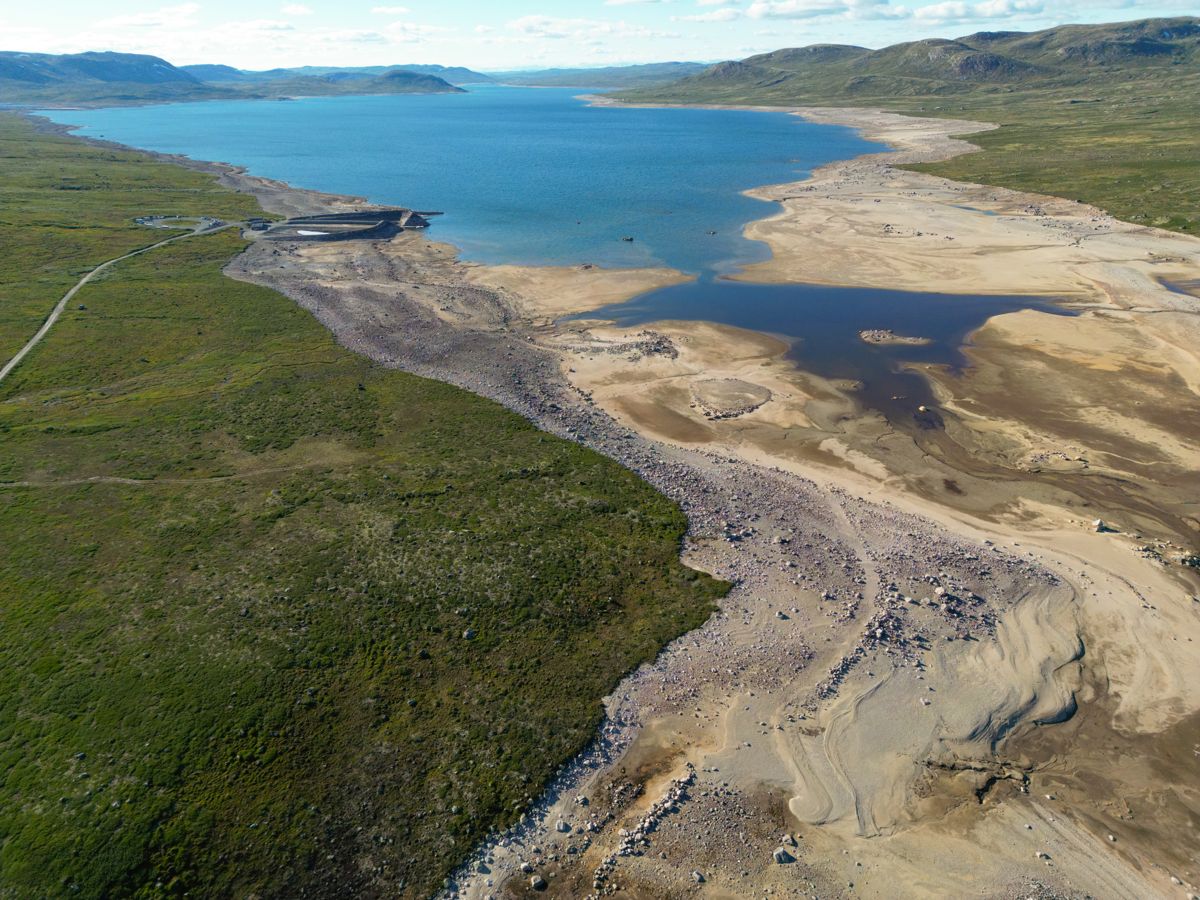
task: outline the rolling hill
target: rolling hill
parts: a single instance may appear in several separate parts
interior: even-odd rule
[[[1182,17],[1095,25],[1068,25],[1036,32],[982,32],[950,40],[918,40],[876,50],[852,46],[822,45],[785,49],[718,64],[669,84],[620,90],[615,96],[632,102],[875,107],[907,114],[992,122],[1002,127],[969,138],[984,151],[917,168],[955,179],[1062,196],[1094,204],[1126,220],[1200,234],[1200,18]]]
[[[0,104],[19,106],[46,105],[114,105],[126,103],[249,98],[257,99],[304,95],[457,92],[461,90],[435,74],[391,67],[376,70],[284,69],[255,73],[218,65],[177,67],[159,57],[136,54],[101,52],[60,55],[7,52],[0,53]]]
[[[629,88],[663,84],[704,71],[706,66],[700,63],[686,62],[666,62],[640,65],[593,68],[528,70],[491,73],[494,80],[513,85],[551,87],[582,87],[612,89]]]
[[[416,74],[434,76],[454,85],[489,83],[493,80],[490,76],[464,67],[452,67],[437,65],[404,65],[357,67],[334,67],[306,66],[256,71],[239,69],[226,65],[198,64],[181,66],[181,70],[192,75],[200,81],[211,84],[250,84],[286,80],[305,77],[337,76],[343,79],[352,78],[367,79],[400,70]]]
[[[955,39],[923,39],[874,50],[857,46],[825,45],[785,49],[718,64],[646,93],[658,99],[803,103],[905,96],[949,96],[970,94],[984,86],[1029,87],[1071,87],[1145,76],[1153,72],[1181,73],[1200,64],[1200,18],[1175,18],[1100,25],[1069,25],[1033,33],[1009,32],[983,32]]]

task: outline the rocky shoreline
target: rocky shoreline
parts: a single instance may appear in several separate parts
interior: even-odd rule
[[[1026,736],[1070,718],[1087,683],[1080,609],[1101,591],[1121,604],[1138,589],[1008,539],[993,541],[971,528],[935,521],[830,479],[818,480],[714,448],[693,448],[651,440],[616,420],[567,379],[562,356],[509,293],[484,287],[449,247],[412,234],[386,241],[326,245],[254,244],[227,266],[228,275],[279,290],[313,313],[347,347],[388,366],[454,384],[501,403],[554,434],[580,442],[629,467],[682,506],[689,520],[684,560],[735,585],[705,626],[676,640],[652,663],[632,673],[606,701],[606,721],[590,750],[568,764],[516,826],[479,849],[445,888],[446,897],[581,896],[622,892],[630,896],[676,896],[712,890],[720,895],[1065,897],[1170,895],[1163,832],[1132,832],[1116,848],[1096,831],[1121,828],[1097,816],[1084,793],[1073,798],[1057,769],[1020,751]],[[228,166],[162,157],[216,174],[228,186],[253,194],[273,214],[296,215],[358,208],[360,199],[299,191]],[[664,353],[663,335],[650,334],[634,352]],[[1140,627],[1183,627],[1154,614]]]
[[[389,366],[456,384],[519,412],[547,431],[589,446],[629,467],[683,507],[690,521],[684,559],[735,584],[708,625],[675,641],[654,663],[632,674],[606,703],[606,722],[591,750],[570,764],[516,826],[481,849],[445,889],[448,897],[489,897],[537,884],[573,897],[632,883],[651,893],[697,883],[690,873],[701,870],[707,884],[741,892],[799,877],[824,895],[843,877],[826,860],[815,821],[851,815],[862,799],[807,819],[814,828],[796,865],[781,868],[772,859],[776,831],[794,829],[795,815],[776,809],[762,819],[762,852],[716,844],[704,859],[619,853],[627,818],[643,816],[638,800],[656,776],[678,777],[682,766],[711,769],[696,753],[708,728],[752,709],[755,721],[722,726],[740,736],[780,734],[804,744],[842,702],[857,704],[861,694],[885,683],[945,691],[949,703],[953,673],[945,649],[995,640],[998,625],[1017,599],[1043,596],[1069,607],[1071,591],[1039,564],[956,537],[928,521],[795,475],[709,450],[692,450],[653,442],[617,422],[565,379],[557,356],[541,344],[502,293],[478,288],[450,248],[407,234],[388,243],[327,246],[254,245],[229,265],[228,275],[281,290],[317,316],[344,345]],[[716,767],[729,774],[705,788],[704,814],[692,822],[702,836],[735,824],[763,803],[762,777],[787,765],[787,757],[824,750],[781,747],[762,759],[747,751],[741,761]],[[909,714],[878,725],[881,753],[919,733],[918,758],[941,758],[930,703],[913,700]],[[620,777],[648,734],[682,718],[678,754],[636,778]],[[977,737],[954,751],[989,772],[989,746],[1023,725],[1025,713],[1013,709],[1001,731],[980,723]],[[1055,677],[1036,676],[1031,688],[1051,706],[1070,702]],[[901,806],[888,800],[862,824],[872,831],[904,816]],[[832,791],[833,786],[818,774],[813,791]],[[586,817],[579,816],[578,796],[591,798]],[[923,778],[924,763],[914,762],[909,778]],[[1073,648],[1077,639],[1067,625],[1064,640]]]

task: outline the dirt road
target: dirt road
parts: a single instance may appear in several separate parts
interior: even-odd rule
[[[97,276],[119,262],[150,251],[179,240],[201,234],[211,234],[233,226],[238,223],[206,224],[202,222],[190,230],[102,263],[88,272],[60,299],[36,333],[26,343],[0,370],[0,383],[2,383],[30,352],[39,344],[56,322],[68,304],[81,288]]]

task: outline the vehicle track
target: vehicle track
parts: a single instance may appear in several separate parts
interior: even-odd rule
[[[240,223],[225,223],[216,226],[208,225],[197,225],[193,229],[123,255],[100,264],[88,272],[60,299],[37,331],[13,357],[0,368],[0,383],[2,383],[22,361],[45,337],[77,292],[95,277],[117,263],[185,238],[201,234],[213,234]]]

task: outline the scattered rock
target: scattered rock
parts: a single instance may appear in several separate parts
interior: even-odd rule
[[[931,343],[931,339],[923,337],[899,335],[890,329],[870,329],[859,331],[859,338],[867,343],[877,345],[927,345]]]

